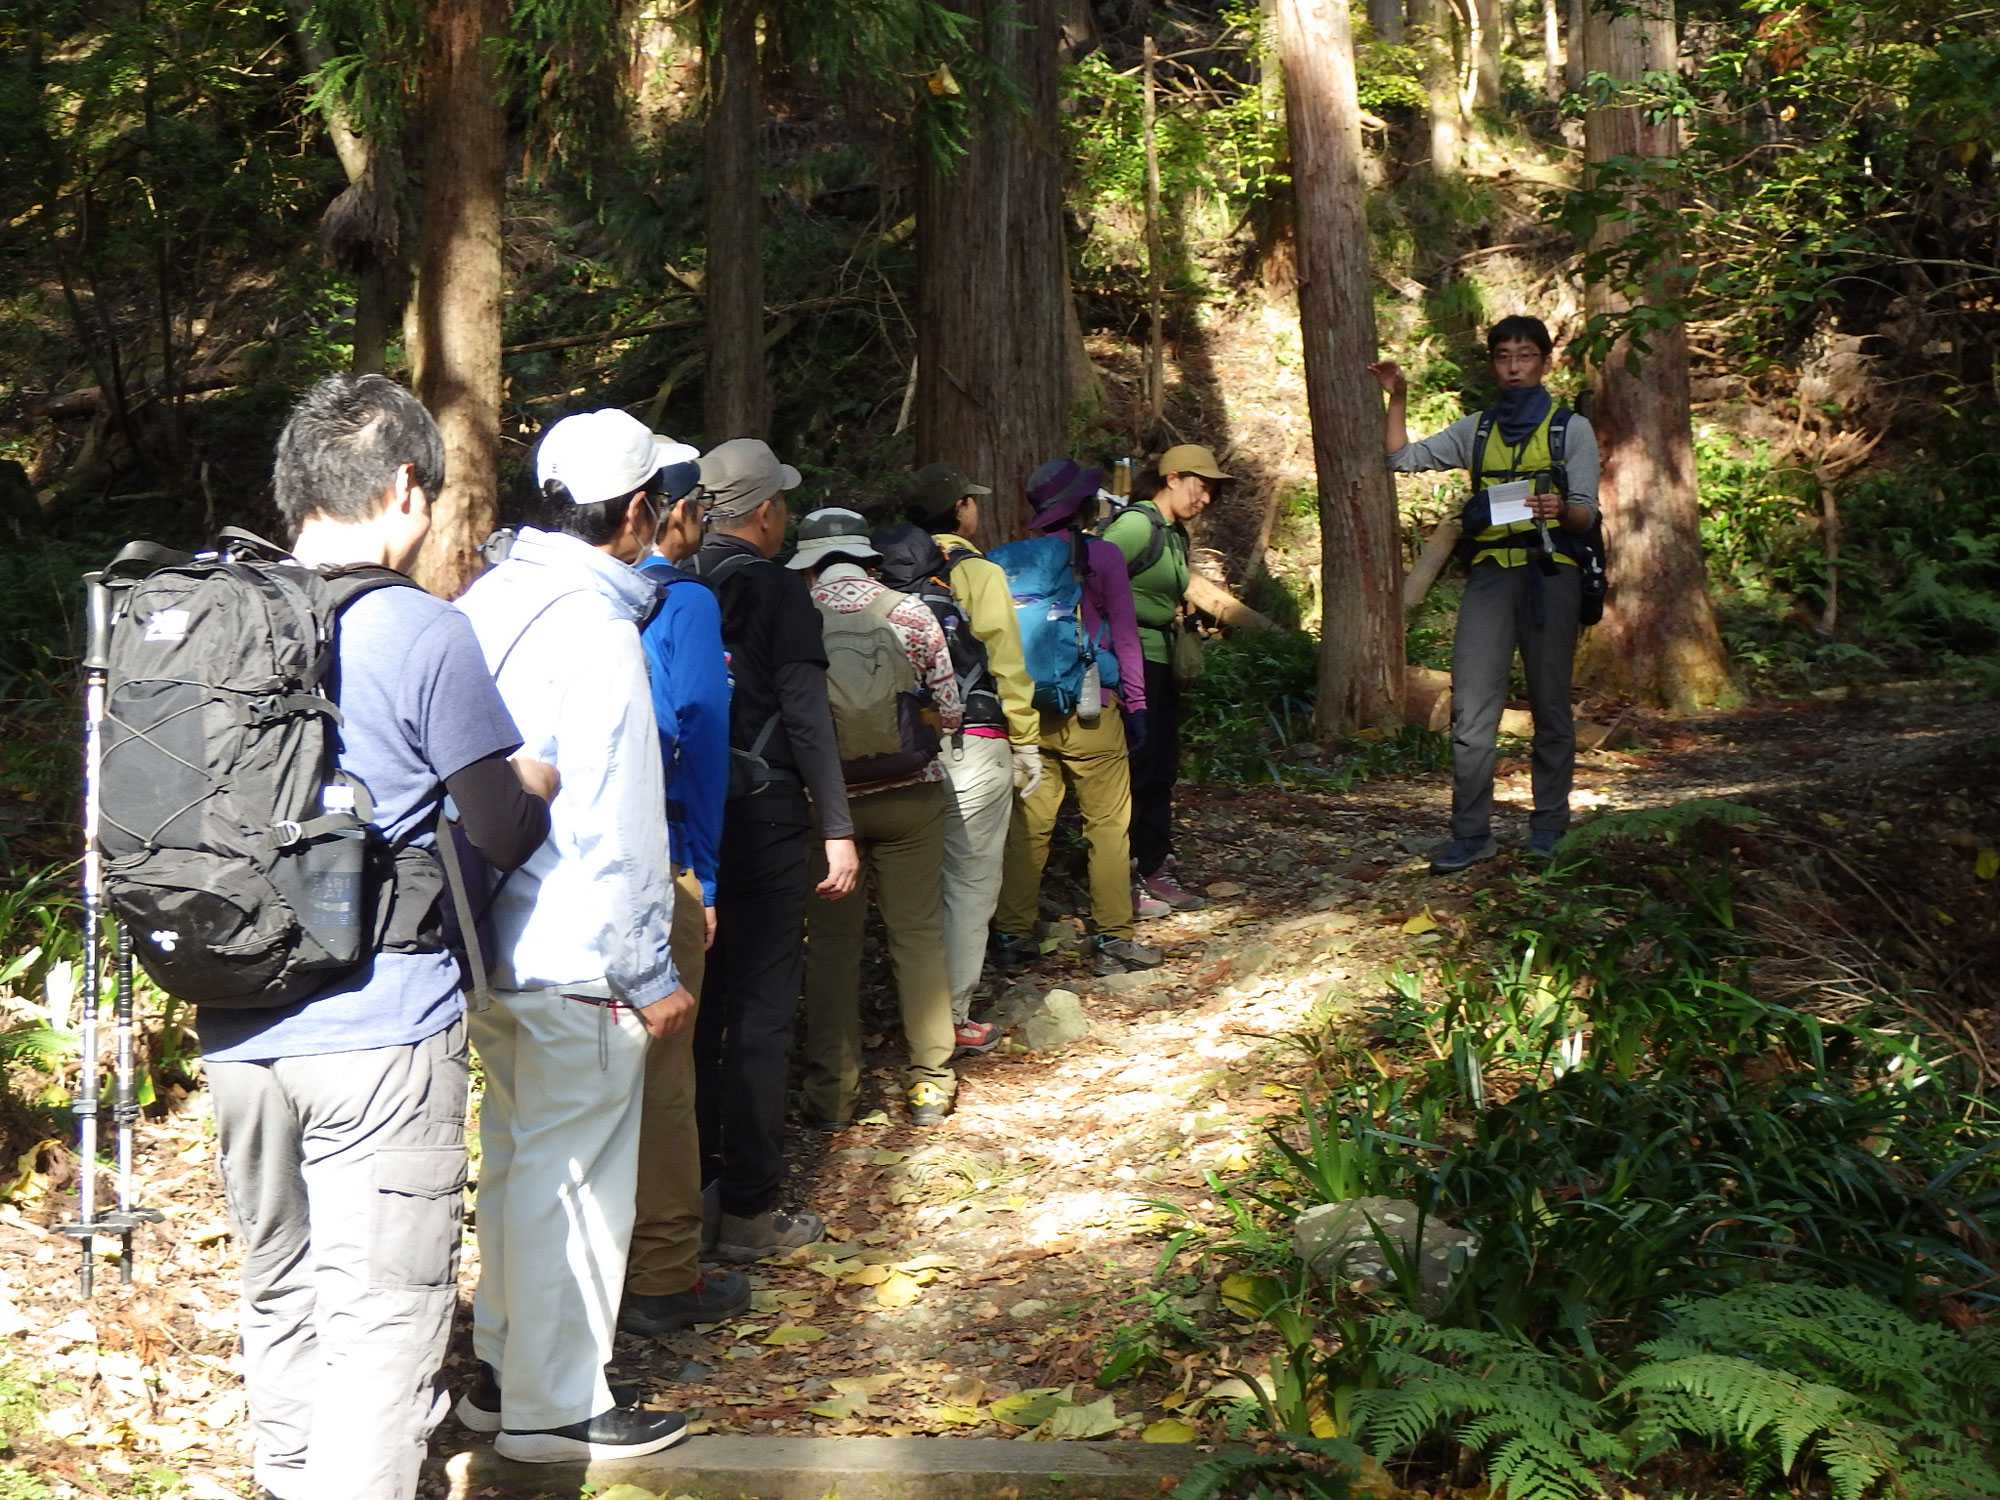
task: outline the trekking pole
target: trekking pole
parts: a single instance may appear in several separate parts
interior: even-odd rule
[[[100,572],[85,574],[87,631],[85,655],[83,849],[81,872],[83,912],[83,964],[80,1027],[81,1076],[71,1103],[80,1134],[77,1220],[58,1226],[60,1231],[81,1242],[80,1291],[86,1299],[94,1293],[94,1239],[97,1228],[98,1117],[100,1092],[98,1018],[101,995],[102,864],[98,845],[102,723],[105,708],[112,598]]]
[[[100,1018],[103,978],[104,881],[99,843],[103,740],[111,634],[117,612],[116,585],[97,572],[86,574],[88,632],[85,656],[85,771],[83,816],[84,998],[80,1030],[81,1076],[72,1107],[79,1125],[78,1215],[59,1229],[80,1240],[80,1290],[86,1298],[94,1293],[96,1235],[116,1233],[121,1239],[120,1276],[127,1285],[133,1280],[132,1235],[138,1224],[162,1221],[161,1213],[135,1205],[134,1132],[138,1111],[135,1071],[135,1021],[133,951],[129,932],[119,923],[116,942],[112,1119],[117,1150],[116,1211],[99,1213],[98,1188],[102,1084]]]
[[[120,1282],[129,1286],[134,1280],[133,1234],[139,1224],[161,1222],[164,1216],[158,1211],[138,1206],[134,1173],[135,1127],[140,1114],[136,1084],[136,1027],[133,947],[129,931],[121,921],[118,932],[115,1010],[116,1040],[116,1074],[113,1118],[117,1133],[117,1214],[112,1218],[121,1242]]]

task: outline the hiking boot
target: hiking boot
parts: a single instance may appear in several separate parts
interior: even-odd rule
[[[1036,963],[1042,955],[1039,942],[1002,933],[996,935],[991,945],[993,965],[1003,974],[1017,974]]]
[[[1171,915],[1174,909],[1167,903],[1151,895],[1143,883],[1135,883],[1132,887],[1132,901],[1135,920],[1153,920]]]
[[[643,1456],[671,1446],[687,1436],[686,1420],[678,1413],[619,1407],[600,1413],[584,1421],[554,1429],[527,1431],[502,1431],[495,1440],[494,1450],[504,1457],[524,1462],[547,1463]]]
[[[1556,830],[1538,829],[1532,830],[1525,852],[1530,858],[1547,859],[1554,855],[1563,835]]]
[[[932,1127],[941,1125],[952,1104],[952,1096],[937,1085],[929,1082],[920,1082],[909,1087],[907,1094],[911,1125],[919,1127]]]
[[[997,1025],[967,1019],[956,1024],[954,1029],[955,1041],[954,1059],[972,1056],[984,1055],[994,1049],[1002,1039],[1003,1033]]]
[[[1161,966],[1164,956],[1159,948],[1129,939],[1100,937],[1096,940],[1093,967],[1101,976],[1139,969],[1148,969]]]
[[[1149,896],[1174,910],[1183,912],[1201,910],[1207,905],[1206,899],[1184,889],[1164,867],[1141,880],[1142,887]]]
[[[819,1216],[808,1212],[794,1214],[769,1210],[756,1216],[741,1217],[721,1212],[715,1253],[724,1259],[740,1263],[754,1262],[765,1257],[819,1242],[824,1236],[824,1225]]]
[[[1464,870],[1474,863],[1493,857],[1497,852],[1497,843],[1490,833],[1479,837],[1454,838],[1445,849],[1432,858],[1429,868],[1432,873],[1453,873]]]
[[[625,1332],[657,1337],[736,1316],[750,1309],[752,1293],[748,1279],[739,1272],[718,1269],[702,1272],[692,1288],[679,1293],[658,1295],[626,1293],[618,1316],[618,1327]]]
[[[836,1119],[818,1116],[805,1111],[802,1115],[803,1123],[812,1131],[830,1134],[846,1129],[852,1124],[852,1119]]]
[[[490,1434],[502,1431],[502,1398],[497,1373],[490,1364],[480,1361],[478,1379],[459,1399],[452,1409],[457,1420],[470,1431]],[[642,1395],[639,1385],[628,1383],[612,1383],[609,1388],[614,1403],[619,1408],[635,1407]]]

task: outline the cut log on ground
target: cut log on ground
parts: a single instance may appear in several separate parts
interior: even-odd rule
[[[1198,573],[1191,573],[1185,595],[1189,603],[1226,626],[1245,629],[1277,630],[1281,628],[1277,623],[1241,602],[1220,585]]]
[[[1413,665],[1405,668],[1404,691],[1404,717],[1407,724],[1420,725],[1433,732],[1442,732],[1450,725],[1452,694],[1450,672]]]

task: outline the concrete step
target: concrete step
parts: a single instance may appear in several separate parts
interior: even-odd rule
[[[651,1457],[559,1465],[525,1464],[502,1458],[484,1443],[469,1445],[446,1461],[451,1500],[572,1500],[586,1483],[597,1496],[622,1483],[668,1498],[690,1496],[697,1500],[1023,1500],[1154,1500],[1173,1488],[1204,1456],[1192,1445],[1130,1442],[1033,1442],[992,1439],[917,1437],[747,1437],[697,1436]]]

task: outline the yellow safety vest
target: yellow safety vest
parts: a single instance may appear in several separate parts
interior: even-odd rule
[[[1552,405],[1550,412],[1520,446],[1510,445],[1502,438],[1497,421],[1491,428],[1477,474],[1481,487],[1527,478],[1547,478],[1553,467],[1549,441],[1550,424],[1557,408]],[[1483,545],[1473,554],[1472,563],[1490,559],[1505,567],[1523,567],[1537,555],[1538,548]],[[1485,544],[1535,530],[1535,521],[1529,520],[1502,526],[1490,526],[1476,534],[1474,543]],[[1558,549],[1555,555],[1558,562],[1575,567],[1575,560]]]

